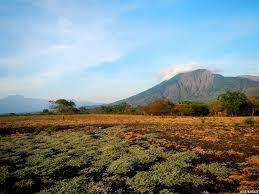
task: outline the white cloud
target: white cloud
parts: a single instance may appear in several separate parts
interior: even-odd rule
[[[221,68],[215,67],[199,64],[193,63],[189,63],[191,64],[174,64],[170,65],[166,68],[161,70],[157,76],[159,80],[167,80],[180,73],[183,73],[191,71],[198,69],[206,69],[210,71],[215,73],[216,72],[222,72],[223,70]]]
[[[26,30],[21,29],[22,32],[17,32],[17,36],[23,42],[17,50],[11,53],[7,56],[0,57],[0,67],[6,67],[13,70],[13,75],[21,68],[28,69],[27,73],[36,74],[41,74],[43,70],[47,72],[59,69],[68,69],[68,71],[62,71],[64,74],[69,73],[70,69],[79,70],[105,63],[113,62],[124,56],[133,45],[127,38],[123,37],[123,33],[118,32],[117,21],[123,9],[120,9],[117,14],[115,10],[109,12],[92,5],[91,3],[83,8],[78,5],[71,6],[67,1],[62,6],[58,5],[56,1],[39,1],[38,8],[47,13],[48,17],[41,16],[36,20],[32,22],[21,18],[21,22],[17,28],[26,26]],[[33,67],[38,67],[36,72],[32,72]],[[11,30],[12,22],[9,23]],[[8,23],[5,27],[8,28]]]
[[[167,68],[160,71],[158,75],[158,78],[161,80],[167,80],[176,75],[177,74],[186,72],[191,71],[195,69],[201,68],[201,65],[197,64],[173,64],[167,67]]]

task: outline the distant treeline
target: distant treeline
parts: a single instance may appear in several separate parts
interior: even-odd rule
[[[43,114],[109,114],[121,114],[156,115],[164,115],[187,116],[222,116],[226,115],[233,116],[259,115],[259,96],[255,97],[247,97],[243,92],[235,91],[227,91],[223,94],[219,95],[217,99],[213,101],[209,102],[182,101],[180,102],[174,103],[168,100],[158,99],[146,105],[140,106],[133,106],[129,104],[125,103],[118,104],[114,105],[101,106],[93,108],[89,108],[85,107],[76,108],[75,103],[64,99],[60,99],[55,101],[50,101],[50,109],[43,110]]]

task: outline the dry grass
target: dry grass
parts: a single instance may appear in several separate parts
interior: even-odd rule
[[[108,114],[110,115],[102,114],[85,114],[87,115],[81,114],[83,115],[42,115],[16,116],[12,116],[0,117],[0,128],[12,127],[33,126],[42,126],[51,124],[54,125],[63,125],[86,124],[109,124],[113,125],[122,124],[162,124],[160,125],[167,124],[165,125],[172,124],[179,124],[200,125],[201,123],[200,117],[184,117],[166,116],[160,117],[162,116],[155,116],[133,115],[116,115]],[[237,126],[236,125],[244,126],[243,121],[248,117],[204,117],[206,120],[206,126],[211,125]],[[259,124],[259,117],[254,117],[255,121]]]
[[[16,133],[23,133],[27,132],[38,133],[42,130],[46,130],[50,133],[56,130],[65,130],[69,129],[73,131],[80,130],[89,130],[93,128],[97,128],[105,130],[109,126],[109,134],[116,133],[118,128],[123,129],[122,137],[128,140],[138,140],[149,135],[147,139],[151,144],[158,144],[168,149],[173,149],[179,151],[191,150],[195,152],[200,156],[201,160],[208,163],[213,162],[225,163],[231,170],[229,177],[221,181],[227,185],[231,183],[231,191],[250,190],[258,188],[258,177],[259,131],[259,117],[254,117],[256,124],[252,126],[242,122],[248,117],[205,117],[206,122],[202,123],[200,117],[145,116],[135,115],[101,115],[90,114],[86,115],[48,115],[26,116],[20,116],[0,117],[0,135],[4,136]]]

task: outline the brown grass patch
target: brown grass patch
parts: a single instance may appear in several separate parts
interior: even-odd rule
[[[247,159],[247,163],[250,165],[258,165],[259,167],[259,156],[257,155],[253,156],[252,156]]]

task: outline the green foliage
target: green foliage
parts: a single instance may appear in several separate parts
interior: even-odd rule
[[[174,193],[167,189],[162,189],[164,190],[160,190],[159,193],[160,194],[174,194]]]
[[[49,189],[44,190],[40,192],[41,194],[54,193],[87,193],[86,185],[87,183],[87,179],[83,176],[78,176],[80,177],[69,179],[65,179],[56,183]]]
[[[218,163],[212,163],[210,164],[205,165],[207,164],[202,165],[202,166],[204,169],[206,171],[212,174],[213,175],[222,177],[226,177],[228,174],[228,169],[224,166]]]
[[[201,117],[200,119],[202,124],[204,124],[206,120],[204,117]]]
[[[85,114],[89,114],[90,112],[90,110],[86,107],[83,106],[78,108],[79,113]]]
[[[45,113],[49,113],[49,110],[47,109],[43,109],[42,112]]]
[[[255,115],[257,115],[258,117],[259,113],[259,96],[251,96],[253,97],[249,97],[249,101],[252,109],[252,116]]]
[[[205,116],[209,114],[209,109],[207,104],[203,102],[187,101],[183,101],[178,104],[181,104],[183,109],[184,106],[183,105],[185,105],[185,110],[188,106],[189,110],[187,110],[189,111],[183,110],[187,112],[184,113],[184,115],[201,116]],[[181,112],[181,109],[180,110]]]
[[[75,103],[72,101],[71,101],[64,99],[60,99],[53,101],[49,101],[50,105],[50,108],[53,112],[62,113],[68,114],[75,113],[78,111],[75,107],[76,107]]]
[[[161,189],[164,193],[174,191],[176,184],[180,191],[184,189],[184,185],[188,184],[190,188],[195,188],[198,186],[206,184],[206,173],[199,176],[192,174],[195,167],[192,163],[197,163],[199,157],[191,151],[179,152],[168,150],[158,145],[150,144],[150,137],[156,137],[151,134],[146,138],[139,140],[125,140],[121,138],[121,133],[124,129],[119,128],[111,134],[103,130],[87,131],[53,131],[50,134],[44,131],[34,134],[25,133],[4,137],[0,135],[0,185],[4,193],[34,192],[47,193],[124,193],[149,192],[158,193]],[[225,169],[211,164],[205,167],[209,173],[218,173],[222,174]]]
[[[134,170],[134,168],[137,164],[138,163],[134,160],[130,158],[124,157],[126,158],[121,158],[112,162],[109,166],[108,168],[108,172],[110,172],[116,174],[125,174],[129,172],[130,171]]]
[[[23,179],[25,180],[21,180],[17,182],[16,182],[14,186],[16,190],[21,191],[25,191],[29,192],[35,184],[35,182],[31,179]]]
[[[185,169],[188,167],[192,166],[191,162],[195,159],[197,159],[197,155],[192,152],[185,152],[181,153],[176,153],[171,155],[163,162],[156,164],[152,166],[150,171],[144,172],[138,172],[134,177],[127,179],[127,184],[131,185],[131,187],[138,191],[142,193],[151,191],[155,188],[160,185],[164,185],[166,187],[173,187],[176,185],[180,185],[184,183],[190,184],[194,186],[202,185],[206,183],[206,180],[203,178],[186,172]]]
[[[252,118],[251,117],[246,119],[243,121],[245,124],[251,125],[255,125],[256,121]]]
[[[247,107],[248,103],[248,100],[246,96],[243,92],[235,91],[226,91],[224,94],[220,95],[219,95],[218,99],[221,103],[224,109],[228,114],[233,115],[241,115],[244,108]]]
[[[0,185],[2,185],[5,179],[7,179],[10,175],[9,170],[10,172],[10,167],[6,166],[0,166]]]
[[[221,102],[218,100],[214,100],[216,101],[211,101],[208,105],[209,111],[211,116],[212,115],[217,115],[218,113],[223,111],[223,108]]]
[[[113,105],[107,106],[102,106],[91,109],[89,109],[89,113],[107,114],[140,114],[139,111],[138,107],[132,106],[126,103],[122,103],[120,104]]]
[[[146,171],[142,172],[143,171],[139,172],[133,177],[127,179],[127,184],[129,185],[135,190],[142,193],[146,192],[150,192],[154,190],[154,189],[158,184],[157,178],[153,177],[153,172],[148,172],[150,171],[144,172]]]
[[[173,114],[180,116],[188,116],[192,115],[192,108],[190,104],[184,104],[186,103],[181,104],[183,103],[179,103],[175,105],[173,112]]]
[[[111,193],[108,191],[112,188],[109,188],[109,185],[104,183],[105,182],[100,181],[98,182],[90,182],[87,186],[87,193],[93,194],[100,193],[104,194],[109,193]]]
[[[246,115],[257,114],[259,107],[259,102],[258,97],[251,97],[248,99],[244,93],[235,91],[228,91],[223,94],[219,95],[217,100],[207,103],[208,102],[186,101],[181,101],[175,104],[167,100],[161,99],[157,99],[150,103],[139,107],[130,105],[126,103],[119,104],[107,106],[102,106],[90,109],[84,107],[80,107],[79,112],[82,113],[115,114],[137,114],[160,115],[167,115],[190,116],[199,116],[216,115],[221,112],[224,111],[231,115]]]

